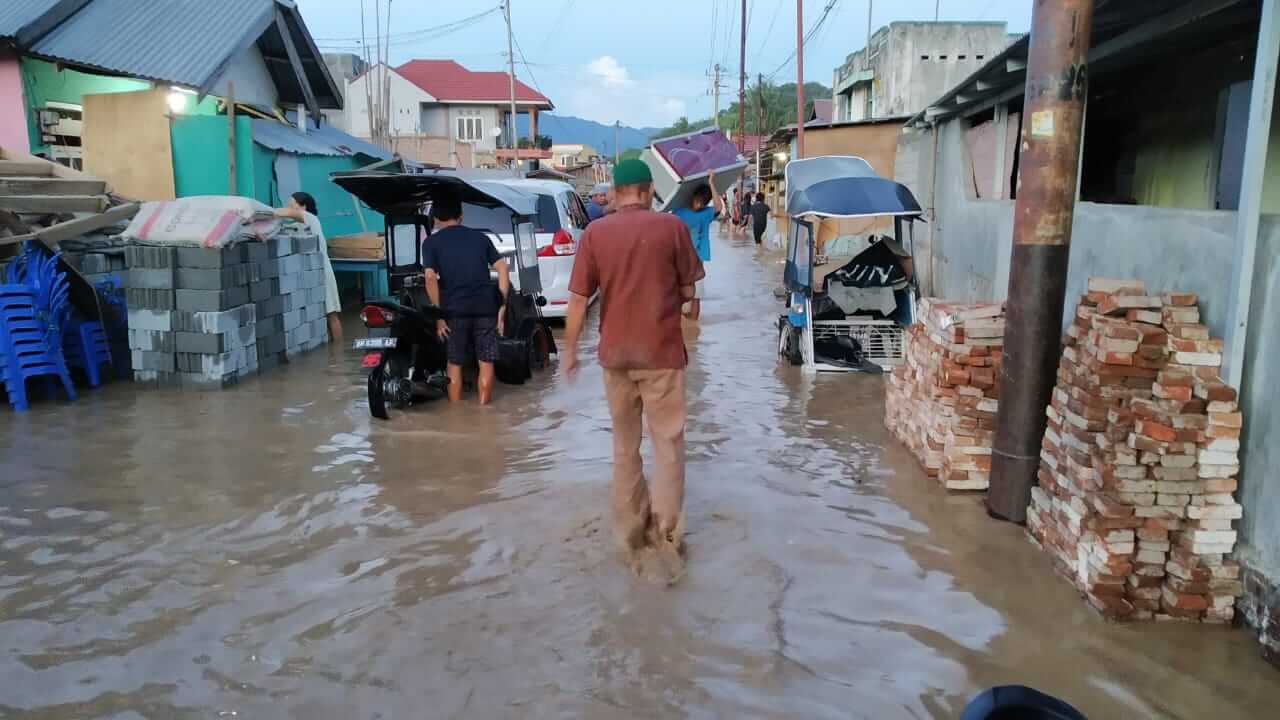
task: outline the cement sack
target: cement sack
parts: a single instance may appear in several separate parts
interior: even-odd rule
[[[145,203],[126,229],[124,236],[127,240],[143,244],[193,246],[216,248],[243,241],[263,241],[275,236],[280,231],[281,223],[270,207],[251,199],[232,196],[196,196],[169,201]]]

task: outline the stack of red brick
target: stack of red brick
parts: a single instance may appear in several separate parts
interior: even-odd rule
[[[1242,512],[1234,499],[1240,417],[1235,408],[1235,393],[1218,378],[1222,347],[1200,322],[1195,295],[1176,293],[1148,296],[1141,282],[1093,279],[1068,332],[1048,418],[1040,475],[1028,514],[1028,528],[1100,611],[1113,618],[1174,618],[1229,621],[1240,586],[1237,565],[1225,559],[1236,539],[1231,524]]]
[[[955,304],[926,299],[918,306],[919,321],[907,330],[905,363],[891,373],[886,394],[886,426],[915,453],[931,477],[937,477],[946,488],[956,490],[985,490],[989,484],[992,442],[997,407],[1000,352],[1004,330],[1003,307],[998,304]]]

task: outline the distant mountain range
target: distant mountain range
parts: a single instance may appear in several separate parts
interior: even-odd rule
[[[613,155],[615,131],[613,126],[576,117],[551,114],[538,114],[538,134],[550,136],[556,144],[584,144],[592,146],[603,155]],[[621,126],[617,132],[619,152],[645,147],[659,128],[636,128]],[[518,115],[518,132],[523,136],[528,132],[528,120],[526,115]]]

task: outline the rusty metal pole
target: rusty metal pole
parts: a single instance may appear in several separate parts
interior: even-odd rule
[[[1031,489],[1036,482],[1042,438],[1046,425],[1045,411],[1051,396],[1060,354],[1060,343],[1085,98],[1088,84],[1087,58],[1090,44],[1094,0],[1035,0],[1026,83],[1019,180],[1016,200],[999,405],[987,509],[995,517],[1019,523],[1025,522]]]

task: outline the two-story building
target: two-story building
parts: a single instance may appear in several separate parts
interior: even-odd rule
[[[596,162],[602,155],[592,146],[584,144],[553,144],[551,148],[552,159],[551,164],[556,168],[562,170]]]
[[[461,167],[483,167],[497,164],[499,147],[510,148],[511,78],[507,73],[471,71],[452,60],[417,59],[393,68],[377,65],[347,84],[346,126],[355,136],[372,137],[379,88],[383,90],[385,113],[391,149],[412,160]],[[537,135],[537,113],[554,109],[553,103],[545,96],[517,79],[514,84],[516,113],[529,115],[530,136]]]
[[[853,53],[833,72],[834,123],[872,120],[913,114],[968,76],[1008,46],[1012,40],[1004,22],[892,22],[872,35],[868,47]]]

